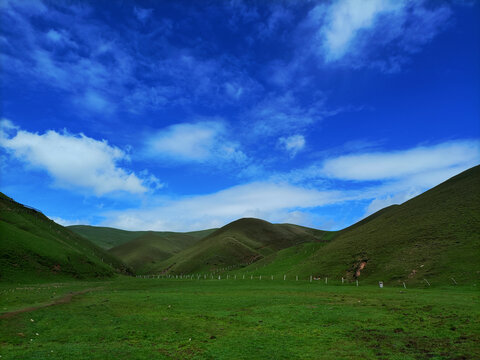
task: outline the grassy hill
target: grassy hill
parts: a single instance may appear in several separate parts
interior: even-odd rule
[[[146,231],[130,231],[122,230],[114,228],[106,227],[101,227],[85,225],[73,225],[68,227],[69,229],[104,249],[110,249],[114,247],[135,239],[143,235]]]
[[[111,276],[117,273],[129,273],[129,269],[114,257],[82,237],[57,224],[38,211],[20,204],[0,192],[0,281],[8,281],[35,282],[43,279],[56,280],[71,278],[87,278]]]
[[[268,274],[284,274],[306,276],[312,275],[337,279],[344,278],[369,282],[384,281],[392,283],[421,283],[426,279],[432,283],[453,284],[453,277],[457,282],[470,283],[480,279],[480,166],[476,166],[452,178],[432,189],[400,205],[390,206],[339,232],[332,241],[307,254],[298,249],[288,249],[247,268],[246,271],[258,271]],[[286,255],[300,251],[301,256],[294,261]],[[286,261],[290,263],[288,267],[280,265]]]
[[[272,224],[266,221],[252,218],[245,218],[233,222],[215,231],[192,246],[171,257],[158,266],[149,268],[149,271],[154,272],[187,273],[203,271],[215,271],[219,269],[230,268],[255,262],[280,250],[305,242],[328,241],[333,233],[308,228],[290,224]]]
[[[217,229],[211,229],[207,230],[182,233],[172,232],[156,232],[152,231],[136,232],[137,237],[130,241],[110,249],[109,252],[134,268],[136,272],[143,273],[148,269],[156,266],[161,262],[169,258],[183,250],[193,245],[202,238],[214,232]]]

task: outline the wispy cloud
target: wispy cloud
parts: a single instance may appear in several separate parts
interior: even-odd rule
[[[264,136],[271,136],[288,134],[303,130],[317,122],[328,116],[334,115],[335,112],[327,110],[324,97],[320,95],[314,96],[308,99],[305,104],[300,104],[298,99],[293,92],[287,92],[279,96],[271,94],[255,106],[246,116],[249,122],[253,122],[253,134]]]
[[[138,114],[148,110],[169,106],[189,106],[197,104],[214,108],[237,104],[256,95],[261,87],[242,67],[242,60],[232,56],[213,54],[203,48],[209,45],[201,41],[194,46],[180,44],[171,40],[171,21],[167,18],[152,16],[154,10],[135,7],[133,11],[136,18],[145,25],[140,29],[125,18],[125,29],[118,29],[106,22],[100,20],[95,10],[87,5],[65,5],[36,1],[37,6],[27,6],[7,1],[1,15],[3,38],[1,60],[7,75],[21,76],[41,83],[64,91],[65,97],[81,108],[106,115],[122,110]],[[38,18],[49,27],[39,25]]]
[[[241,151],[238,144],[228,139],[228,132],[223,122],[219,121],[202,121],[200,122],[175,124],[159,131],[149,137],[146,142],[147,146],[146,152],[150,157],[162,160],[181,162],[189,162],[212,163],[225,162],[244,163],[246,159],[246,155]]]
[[[160,182],[154,176],[147,174],[142,178],[121,166],[121,163],[129,160],[129,155],[117,147],[109,145],[105,140],[99,141],[81,134],[75,135],[65,131],[61,133],[51,130],[41,134],[29,132],[15,127],[9,120],[2,120],[0,135],[0,145],[11,156],[21,161],[31,168],[46,171],[54,180],[56,186],[64,188],[75,188],[93,192],[97,196],[120,191],[136,194],[146,193],[150,188],[161,186]]]
[[[298,135],[294,135],[287,137],[283,137],[279,138],[278,144],[292,157],[295,157],[298,152],[304,149],[306,141],[303,135],[297,134]]]

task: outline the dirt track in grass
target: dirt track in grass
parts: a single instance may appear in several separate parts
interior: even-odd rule
[[[29,307],[24,308],[0,314],[0,319],[9,318],[22,313],[31,312],[40,309],[52,306],[68,303],[72,301],[73,297],[87,293],[92,291],[96,291],[102,289],[98,287],[96,288],[90,288],[75,292],[71,292],[65,295],[50,302],[41,305]]]

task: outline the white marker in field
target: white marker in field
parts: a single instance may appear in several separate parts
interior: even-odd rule
[[[342,276],[342,284],[344,284],[344,278]]]
[[[382,288],[383,288],[383,284],[384,285],[382,281],[379,281],[379,287]]]
[[[310,282],[312,282],[312,274],[310,277]]]
[[[328,279],[329,278],[325,277],[325,284],[328,284]]]
[[[298,281],[298,274],[296,277],[296,281]]]
[[[404,281],[403,284],[403,285],[406,290],[406,285]]]
[[[262,278],[261,274],[259,277],[259,280],[263,279]]]
[[[358,280],[356,280],[356,281],[356,285],[358,288],[359,284]]]
[[[284,282],[286,279],[286,275],[284,275],[284,280],[283,278]]]

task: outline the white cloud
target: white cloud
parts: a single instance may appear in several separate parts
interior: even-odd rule
[[[220,162],[231,161],[241,163],[245,161],[246,157],[237,144],[227,139],[227,131],[222,122],[214,121],[202,121],[204,122],[175,124],[159,131],[147,140],[147,151],[149,155],[158,158],[168,159],[185,162],[198,162],[202,163],[211,162]]]
[[[135,230],[142,229],[184,231],[201,229],[222,226],[229,222],[242,217],[256,217],[275,222],[287,221],[295,219],[301,219],[300,210],[343,201],[343,193],[336,191],[322,191],[289,185],[263,182],[256,182],[232,187],[212,194],[187,197],[178,200],[164,201],[162,206],[155,208],[106,213],[107,219],[103,225]]]
[[[16,135],[7,134],[5,130],[1,131],[0,145],[12,156],[24,162],[33,168],[44,170],[54,179],[57,186],[67,188],[75,187],[92,190],[97,196],[117,191],[123,191],[133,193],[145,193],[148,189],[146,185],[156,181],[151,177],[144,181],[134,173],[126,170],[117,164],[128,159],[127,154],[119,148],[109,145],[106,140],[99,141],[88,137],[82,134],[74,135],[66,132],[61,133],[51,130],[43,134],[33,133],[16,128]],[[3,120],[1,128],[12,129],[13,123]]]
[[[452,11],[447,3],[434,3],[423,0],[339,0],[333,2],[329,5],[321,4],[312,9],[302,25],[313,30],[312,41],[312,50],[327,63],[336,63],[356,67],[375,67],[387,72],[397,71],[408,61],[409,55],[420,50],[422,46],[432,40],[445,26],[452,15]],[[391,55],[386,55],[381,49],[389,47]]]
[[[480,159],[480,143],[477,141],[451,141],[432,146],[421,146],[404,151],[386,152],[360,153],[342,156],[326,160],[323,165],[322,172],[324,176],[345,180],[367,181],[372,180],[383,180],[410,176],[422,173],[427,173],[438,170],[462,166],[466,168],[470,167],[478,163]]]
[[[280,146],[281,146],[289,153],[291,157],[293,157],[300,151],[305,147],[305,139],[303,135],[296,134],[298,135],[294,135],[287,137],[281,137],[278,142]]]
[[[330,8],[327,15],[327,25],[322,29],[323,39],[323,43],[326,53],[325,57],[327,61],[333,61],[342,57],[348,50],[357,33],[362,30],[371,28],[374,24],[377,17],[381,14],[387,12],[397,11],[402,7],[403,1],[375,0],[340,0],[333,4]]]

